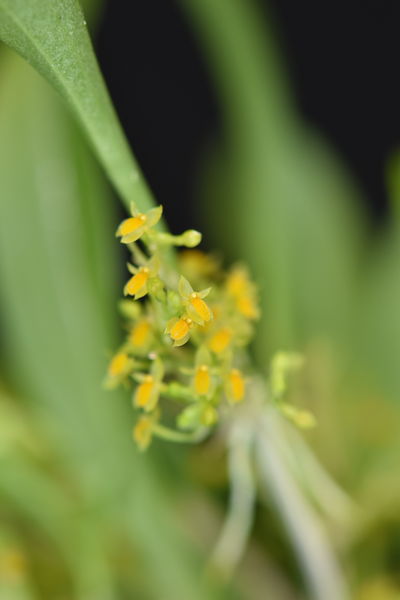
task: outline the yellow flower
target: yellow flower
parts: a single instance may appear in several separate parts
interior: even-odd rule
[[[192,317],[198,324],[202,324],[211,320],[213,316],[212,312],[209,307],[206,303],[201,297],[200,293],[193,292],[190,296],[188,304],[188,311]]]
[[[132,370],[134,366],[134,361],[123,351],[116,353],[110,362],[108,367],[107,376],[104,382],[104,386],[109,389],[117,387]]]
[[[225,351],[228,347],[233,337],[233,333],[231,329],[227,327],[223,327],[216,332],[210,339],[208,343],[209,347],[214,353],[219,354]]]
[[[137,299],[144,296],[147,292],[147,284],[149,276],[149,267],[141,267],[129,280],[124,287],[124,295],[129,295],[133,296]]]
[[[225,287],[227,292],[235,301],[236,309],[245,317],[250,320],[259,318],[259,309],[256,300],[256,289],[254,284],[250,279],[247,270],[242,266],[235,266],[226,278]]]
[[[195,393],[201,396],[205,396],[210,392],[211,386],[211,378],[208,365],[202,364],[196,368],[193,381]]]
[[[209,294],[211,287],[198,292],[195,292],[189,282],[182,276],[181,277],[179,283],[179,291],[189,316],[194,322],[202,326],[213,318],[213,313],[209,307],[203,299],[205,297]]]
[[[174,346],[181,346],[187,342],[190,336],[190,330],[193,326],[193,323],[192,319],[186,316],[183,316],[179,318],[174,318],[169,321],[166,328],[165,332],[169,334],[174,343]]]
[[[243,400],[245,392],[245,382],[242,373],[237,369],[232,369],[228,374],[226,381],[225,389],[228,400],[232,403],[237,403]]]
[[[143,409],[147,412],[152,412],[157,405],[161,389],[161,382],[164,372],[164,368],[161,360],[158,357],[154,362],[151,369],[151,373],[145,375],[137,374],[134,378],[140,381],[140,383],[135,391],[134,400],[134,405],[139,408]]]
[[[126,353],[122,352],[118,352],[112,359],[109,365],[108,370],[108,374],[113,377],[119,376],[124,374],[131,361]]]
[[[248,292],[251,285],[247,271],[244,267],[240,266],[235,266],[231,271],[228,276],[226,280],[225,286],[228,293],[232,296],[237,298]]]
[[[145,213],[139,213],[134,209],[132,209],[132,216],[124,220],[119,226],[116,232],[116,237],[121,237],[121,242],[127,244],[134,242],[140,238],[149,228],[157,224],[161,217],[162,211],[162,206],[157,207],[152,209]]]
[[[239,312],[245,317],[250,320],[259,318],[259,309],[255,301],[254,296],[250,295],[245,295],[238,298],[236,302],[236,306]]]
[[[136,348],[142,348],[146,347],[150,341],[151,337],[151,325],[147,319],[140,319],[134,326],[129,335],[129,342]]]
[[[152,438],[152,428],[153,424],[152,419],[148,416],[142,415],[138,420],[133,430],[133,437],[139,448],[142,451],[146,450],[150,443]]]
[[[157,404],[159,395],[159,387],[158,383],[152,375],[146,375],[143,380],[139,385],[136,390],[134,399],[134,403],[136,407],[144,409],[146,412],[150,412],[154,409]]]
[[[124,287],[124,295],[129,295],[134,296],[135,300],[144,297],[148,292],[148,286],[149,278],[153,278],[157,275],[159,268],[159,261],[157,256],[152,257],[146,265],[137,268],[129,263],[127,265],[128,269],[132,275]]]
[[[197,249],[185,250],[180,253],[179,258],[182,271],[190,278],[194,277],[195,278],[209,277],[214,275],[219,270],[219,262],[213,257]]]

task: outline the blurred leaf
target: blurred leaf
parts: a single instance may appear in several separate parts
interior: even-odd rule
[[[181,4],[191,17],[208,60],[220,101],[225,128],[223,141],[210,159],[204,197],[218,209],[213,212],[214,238],[218,246],[223,242],[233,258],[247,259],[261,287],[264,313],[258,331],[258,355],[260,362],[267,363],[267,355],[279,348],[298,347],[317,334],[346,339],[350,304],[354,296],[355,271],[359,257],[364,226],[358,207],[359,196],[350,176],[319,136],[303,124],[295,108],[284,69],[280,61],[268,20],[257,8],[255,1],[224,0],[220,2],[192,0]]]
[[[0,205],[0,301],[2,325],[2,351],[9,383],[28,401],[49,442],[59,474],[73,498],[78,514],[78,538],[74,537],[75,545],[82,550],[77,559],[82,560],[82,586],[97,593],[102,585],[107,598],[108,577],[106,567],[110,547],[118,543],[118,536],[126,536],[133,551],[128,560],[135,561],[135,554],[140,557],[142,570],[146,573],[146,589],[157,596],[170,597],[213,598],[213,591],[197,579],[198,561],[194,550],[175,526],[175,509],[168,491],[159,482],[151,459],[139,456],[131,440],[132,416],[124,397],[101,389],[109,353],[115,346],[115,294],[121,285],[116,280],[117,248],[112,233],[116,225],[103,182],[76,130],[49,88],[31,69],[16,56],[2,56],[2,86],[0,94],[0,176],[2,201]],[[31,510],[46,522],[46,505],[57,507],[39,481],[48,481],[49,474],[41,469],[36,473],[23,461],[20,468],[10,456],[0,471],[0,484],[6,497],[14,494],[16,505],[25,499],[28,504],[20,506],[28,520],[34,515],[27,510],[31,498]]]
[[[153,203],[150,192],[130,151],[110,100],[96,61],[86,28],[86,22],[77,0],[0,0],[0,38],[27,60],[56,88],[70,105],[81,123],[108,175],[128,207],[131,201],[135,201],[142,210],[148,209]]]

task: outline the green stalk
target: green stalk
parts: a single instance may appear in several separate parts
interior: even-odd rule
[[[195,431],[186,433],[174,430],[159,424],[155,424],[153,427],[153,433],[158,437],[165,440],[181,443],[198,443],[204,439],[209,433],[209,429],[205,428],[205,427]]]

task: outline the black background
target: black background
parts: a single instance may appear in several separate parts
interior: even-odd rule
[[[280,42],[295,92],[298,106],[304,118],[322,131],[353,172],[363,190],[372,213],[377,220],[385,213],[387,202],[384,180],[385,162],[391,151],[400,145],[399,114],[400,110],[399,73],[400,49],[400,0],[270,0],[259,0],[263,15],[267,19],[267,6],[279,28]],[[141,165],[154,191],[162,203],[176,208],[167,215],[173,229],[194,226],[192,208],[194,177],[197,162],[208,138],[218,134],[220,126],[218,106],[206,68],[192,32],[173,0],[108,0],[97,41],[99,59],[119,115]]]

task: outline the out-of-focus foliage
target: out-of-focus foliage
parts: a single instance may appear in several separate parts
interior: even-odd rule
[[[97,64],[87,31],[87,25],[78,0],[0,0],[0,39],[15,50],[39,71],[60,93],[76,115],[111,180],[128,207],[133,198],[144,208],[149,208],[152,202],[150,193],[127,143],[109,97]],[[97,3],[91,0],[87,2],[89,15],[95,17]]]
[[[1,66],[2,88],[0,99],[0,172],[2,199],[0,206],[2,367],[8,383],[19,399],[2,398],[0,490],[2,521],[8,521],[13,541],[4,550],[7,564],[7,552],[21,551],[26,568],[16,580],[15,598],[21,577],[29,578],[45,599],[71,594],[75,597],[113,598],[120,588],[140,595],[201,598],[208,594],[198,582],[195,554],[173,524],[178,517],[173,508],[175,492],[161,483],[150,461],[138,457],[131,442],[129,409],[125,401],[100,390],[110,350],[113,346],[118,265],[112,234],[115,224],[107,189],[73,124],[48,86],[23,61],[3,51]]]
[[[399,484],[395,467],[400,457],[400,371],[398,367],[400,352],[400,281],[399,277],[400,249],[398,210],[400,167],[397,155],[390,163],[388,171],[388,188],[392,198],[393,213],[378,233],[369,222],[355,182],[318,132],[303,122],[296,109],[271,31],[265,17],[255,9],[256,3],[224,0],[220,2],[190,0],[182,4],[196,29],[207,57],[225,120],[224,136],[207,161],[203,198],[206,213],[214,206],[215,241],[226,231],[225,243],[233,257],[244,257],[257,273],[263,297],[264,318],[256,349],[259,363],[266,368],[269,353],[283,347],[301,349],[307,353],[308,368],[301,401],[316,410],[319,426],[310,437],[318,453],[365,510],[364,518],[383,521],[373,529],[379,537],[379,552],[372,551],[377,538],[366,534],[370,526],[359,524],[350,531],[336,531],[335,535],[351,547],[353,535],[371,548],[369,562],[344,560],[351,574],[370,577],[372,571],[389,580],[398,592],[372,592],[368,598],[396,598],[400,593],[395,575],[400,567],[397,550],[400,539],[398,533]],[[228,213],[230,228],[222,225]],[[395,527],[387,527],[387,518]]]

